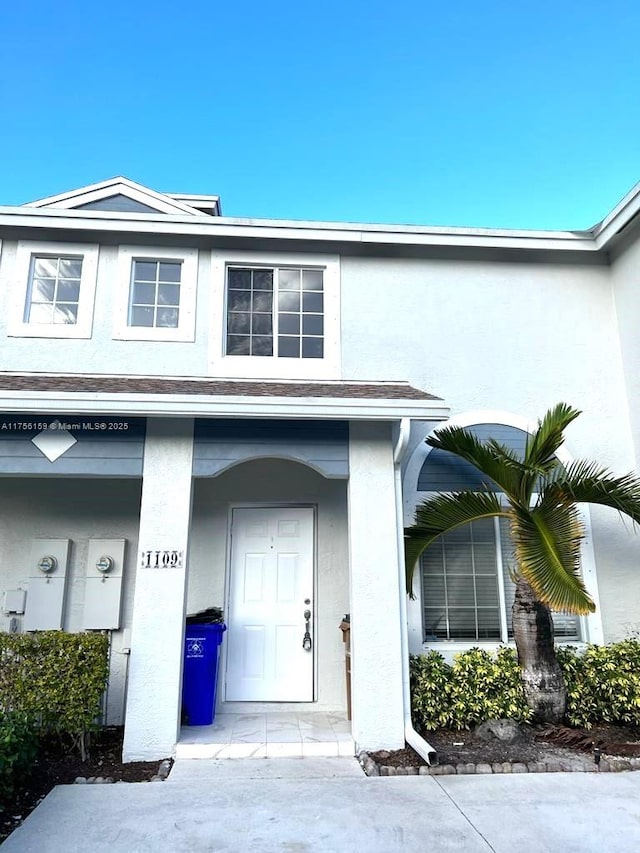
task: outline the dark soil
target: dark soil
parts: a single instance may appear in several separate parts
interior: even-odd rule
[[[0,805],[0,843],[12,832],[56,785],[73,783],[77,777],[109,777],[115,781],[136,782],[148,781],[158,772],[159,762],[137,762],[122,764],[122,758],[123,727],[108,727],[92,735],[87,762],[83,763],[77,750],[70,749],[69,745],[54,737],[43,739],[32,772],[9,802]]]
[[[439,764],[514,762],[529,762],[561,760],[593,752],[596,747],[605,755],[616,756],[640,756],[640,728],[631,726],[625,727],[602,724],[589,730],[568,728],[563,726],[521,727],[521,736],[515,742],[506,742],[495,739],[488,742],[481,742],[475,738],[473,731],[453,731],[445,729],[424,733],[424,737],[437,753]],[[405,749],[389,752],[385,750],[370,754],[377,764],[396,767],[421,766],[426,763],[408,744]]]

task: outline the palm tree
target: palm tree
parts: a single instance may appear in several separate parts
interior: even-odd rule
[[[562,719],[566,706],[566,689],[554,648],[551,609],[577,614],[593,613],[595,606],[585,587],[580,574],[580,546],[584,535],[577,504],[590,503],[610,507],[640,522],[640,479],[631,474],[619,477],[590,461],[576,461],[564,468],[555,455],[564,440],[563,431],[581,413],[562,402],[547,412],[528,439],[522,456],[494,440],[480,441],[466,428],[444,427],[427,439],[429,446],[453,453],[475,466],[487,478],[483,491],[436,495],[418,506],[414,525],[405,530],[406,575],[407,591],[412,596],[412,580],[415,566],[422,553],[440,536],[460,526],[489,517],[504,517],[508,520],[516,561],[515,573],[516,589],[512,613],[513,629],[526,700],[537,722],[556,722]],[[495,494],[496,485],[503,495]]]

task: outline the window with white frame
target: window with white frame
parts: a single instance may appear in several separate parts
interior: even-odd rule
[[[227,309],[226,356],[255,356],[303,359],[322,359],[324,355],[324,278],[322,269],[299,267],[265,267],[227,266]]]
[[[146,248],[120,247],[118,261],[118,290],[114,328],[114,336],[119,339],[173,341],[193,341],[195,334],[195,316],[197,273],[197,250],[154,250]]]
[[[332,380],[341,377],[340,339],[340,256],[319,253],[212,250],[211,325],[209,370],[214,375],[241,378]]]
[[[420,561],[423,640],[428,643],[446,641],[465,643],[486,642],[506,642],[512,638],[512,609],[515,593],[513,578],[517,565],[507,518],[488,518],[463,526],[437,539],[423,554]],[[451,453],[436,448],[427,451],[417,477],[417,500],[442,492],[478,491],[490,488],[500,496],[500,491],[496,484],[487,481],[477,468]],[[467,427],[479,440],[494,438],[518,454],[523,455],[527,437],[526,431],[505,424],[481,423]],[[553,612],[554,630],[557,639],[576,640],[580,638],[580,617]]]
[[[98,246],[89,244],[41,243],[20,241],[17,247],[12,301],[9,311],[8,334],[12,336],[78,338],[91,338],[97,268]]]
[[[23,322],[33,324],[77,324],[83,257],[32,255],[29,276],[29,289],[24,311]]]
[[[506,642],[513,638],[512,621],[512,608],[515,592],[513,576],[516,565],[507,519],[490,517],[459,528],[439,538],[422,554],[421,563],[424,641],[428,643],[442,641],[476,642],[483,641]],[[579,640],[580,635],[580,617],[553,612],[555,638]]]
[[[182,261],[165,261],[149,259],[133,259],[131,277],[129,313],[128,325],[149,328],[177,328],[179,324],[180,300],[180,288],[182,272]]]

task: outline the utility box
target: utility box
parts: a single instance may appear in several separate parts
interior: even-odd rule
[[[184,654],[182,701],[182,717],[184,724],[191,726],[206,725],[212,724],[215,717],[215,704],[217,688],[219,651],[226,625],[219,623],[217,624],[188,624],[186,628]]]

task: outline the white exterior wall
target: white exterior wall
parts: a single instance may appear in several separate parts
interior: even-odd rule
[[[80,364],[82,373],[137,374],[157,376],[170,375],[206,375],[208,359],[210,252],[200,252],[198,264],[198,299],[194,342],[114,340],[114,322],[116,303],[121,294],[118,284],[118,246],[100,246],[93,316],[93,333],[90,339],[68,339],[7,337],[8,310],[12,291],[19,285],[14,268],[17,242],[3,241],[0,263],[0,349],[2,355],[2,370],[6,371],[78,373]],[[162,247],[153,250],[162,258]],[[142,244],[133,237],[131,243],[137,246]]]
[[[303,504],[317,506],[316,632],[315,636],[316,662],[316,710],[345,712],[346,697],[342,635],[338,628],[344,614],[349,611],[346,509],[346,483],[340,480],[328,480],[303,465],[279,460],[258,460],[237,465],[216,478],[195,480],[187,612],[195,612],[206,607],[225,605],[225,598],[229,513],[231,505],[288,504]],[[218,704],[224,701],[224,681],[218,685]],[[221,676],[224,672],[225,644],[223,639],[221,662]],[[249,707],[256,709],[257,704],[252,702]]]
[[[393,454],[390,425],[386,424],[352,423],[350,427],[350,473],[348,495],[351,599],[352,697],[352,733],[357,749],[401,748],[404,744],[404,728],[400,607],[398,583],[398,549]]]
[[[110,682],[107,696],[107,724],[121,725],[124,718],[124,691],[128,656],[123,651],[129,644],[124,628],[130,626],[134,592],[141,484],[139,480],[81,479],[0,478],[0,597],[6,589],[28,588],[31,541],[36,538],[65,538],[71,540],[63,629],[70,632],[81,631],[89,539],[126,539],[124,576],[122,593],[121,630],[111,632]],[[0,612],[0,631],[9,629],[9,618]]]
[[[633,310],[616,311],[609,267],[552,264],[368,259],[342,259],[343,342],[343,376],[348,378],[405,379],[446,399],[453,415],[482,411],[481,421],[492,422],[505,412],[534,421],[559,400],[575,405],[584,412],[568,431],[568,449],[573,458],[592,458],[622,474],[635,467],[618,330],[618,315],[625,314],[629,339],[633,341]],[[593,508],[591,518],[605,642],[629,635],[630,625],[640,626],[640,538],[612,512]],[[640,362],[637,333],[629,360],[632,365]],[[405,491],[416,487],[405,482]],[[640,424],[640,408],[635,419]]]

